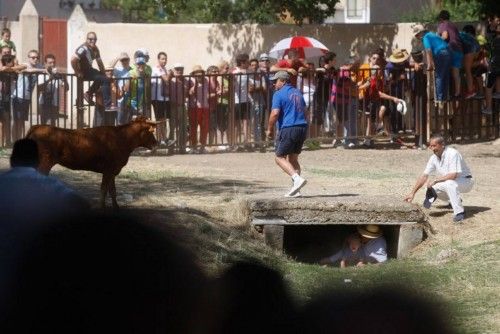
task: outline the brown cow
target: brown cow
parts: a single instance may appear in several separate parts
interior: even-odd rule
[[[101,186],[101,196],[100,201],[101,207],[105,208],[105,199],[108,191],[112,199],[113,208],[117,209],[115,178],[127,163],[130,155],[135,148],[142,147],[151,149],[158,144],[153,134],[156,124],[143,117],[139,117],[128,124],[115,127],[109,126],[74,130],[64,129],[46,125],[36,125],[31,128],[26,137],[34,140],[38,143],[40,159],[39,169],[41,173],[48,174],[54,165],[58,164],[74,170],[87,170],[103,174]]]

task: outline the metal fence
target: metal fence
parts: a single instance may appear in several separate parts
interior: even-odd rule
[[[126,123],[135,115],[144,115],[158,122],[158,138],[162,144],[172,144],[170,150],[181,153],[206,146],[217,146],[223,148],[258,148],[265,144],[265,133],[272,104],[273,86],[267,73],[181,75],[166,81],[161,77],[143,78],[116,78],[109,75],[108,81],[112,105],[105,108],[101,86],[90,105],[84,98],[84,93],[88,91],[92,82],[82,80],[71,74],[50,75],[43,73],[0,73],[0,98],[1,146],[9,146],[15,140],[23,137],[28,128],[39,123],[71,129],[109,125],[114,126]],[[405,68],[397,72],[390,72],[374,69],[329,72],[311,71],[302,73],[292,82],[303,92],[309,123],[309,137],[322,141],[336,141],[350,147],[373,145],[373,140],[382,139],[411,142],[418,146],[425,143],[432,132],[442,132],[450,141],[489,140],[499,137],[499,100],[494,101],[493,115],[481,114],[482,99],[459,100],[447,102],[442,105],[434,104],[432,73]],[[406,113],[398,112],[392,97],[406,101]],[[388,97],[377,92],[384,92]]]

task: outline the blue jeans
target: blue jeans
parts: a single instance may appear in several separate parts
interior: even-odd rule
[[[443,49],[434,57],[435,71],[435,96],[437,102],[441,102],[447,100],[448,96],[450,76],[451,70],[451,61],[452,59],[450,51],[447,49]]]
[[[105,108],[111,107],[111,93],[110,80],[103,74],[99,71],[93,68],[91,68],[88,72],[84,73],[83,80],[88,81],[93,81],[89,89],[90,94],[95,94],[100,87],[102,87],[103,101]]]

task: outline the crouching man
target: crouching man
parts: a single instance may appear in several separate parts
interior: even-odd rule
[[[429,208],[436,198],[449,202],[454,212],[453,222],[461,222],[465,217],[465,211],[459,194],[471,191],[474,182],[471,173],[462,156],[456,149],[445,146],[445,140],[441,134],[431,136],[429,147],[434,153],[430,158],[422,175],[417,180],[411,192],[405,197],[405,201],[410,202],[412,201],[417,191],[426,183],[428,189],[424,203],[424,207]],[[438,175],[433,181],[428,181],[429,175],[435,171]]]

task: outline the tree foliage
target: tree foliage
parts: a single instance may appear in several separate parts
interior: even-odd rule
[[[326,18],[335,15],[335,4],[340,0],[285,0],[281,1],[275,0],[103,0],[102,5],[106,8],[121,10],[125,21],[134,22],[157,22],[180,23],[253,23],[268,24],[277,23],[289,13],[294,20],[296,24],[300,25],[305,21],[312,23],[322,23]]]
[[[489,15],[496,13],[500,13],[500,0],[441,0],[436,2],[434,6],[424,7],[420,12],[412,13],[403,17],[401,21],[412,22],[426,22],[424,23],[436,22],[436,17],[441,10],[449,10],[452,21],[459,22],[465,22],[476,21],[480,19],[483,19]]]

